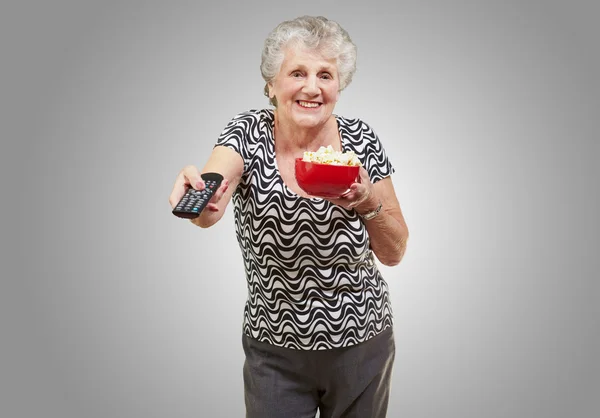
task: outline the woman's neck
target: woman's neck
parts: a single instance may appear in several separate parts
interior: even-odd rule
[[[280,152],[290,153],[295,154],[306,151],[315,151],[321,146],[331,145],[336,149],[340,146],[340,142],[337,122],[333,116],[324,124],[310,129],[300,129],[295,125],[283,121],[278,117],[276,109],[274,115],[274,124],[276,148]]]

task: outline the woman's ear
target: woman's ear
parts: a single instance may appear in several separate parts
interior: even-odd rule
[[[271,82],[267,83],[268,95],[268,97],[271,99],[273,99],[274,95],[274,91],[273,84],[274,83]]]

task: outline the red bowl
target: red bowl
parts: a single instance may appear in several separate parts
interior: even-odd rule
[[[357,181],[359,173],[359,166],[346,166],[323,164],[303,161],[302,158],[296,158],[295,163],[295,176],[299,187],[307,193],[313,196],[324,197],[338,197],[348,191],[350,186]]]

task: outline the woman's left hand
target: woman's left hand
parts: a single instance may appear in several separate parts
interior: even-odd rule
[[[343,207],[347,209],[354,209],[360,213],[366,213],[373,209],[373,207],[377,205],[373,191],[373,185],[370,180],[368,173],[364,167],[360,167],[358,181],[352,184],[348,192],[338,198],[328,198],[328,200],[335,204]]]

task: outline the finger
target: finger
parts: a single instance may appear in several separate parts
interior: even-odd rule
[[[219,200],[220,201],[224,194],[227,190],[229,186],[229,182],[228,180],[224,180],[207,205],[205,209],[212,212],[218,212],[220,209],[218,205]]]
[[[219,210],[219,206],[215,203],[208,203],[205,208],[206,209],[212,212],[218,212]]]
[[[367,186],[363,184],[356,183],[350,186],[350,192],[347,197],[353,200],[359,199],[368,193],[368,189],[369,190]]]
[[[205,184],[203,180],[200,178],[199,178],[195,180],[190,180],[190,185],[194,185],[193,188],[199,191],[204,189],[205,188]]]
[[[352,188],[348,188],[348,190],[347,190],[342,194],[341,194],[340,198],[344,198],[345,197],[352,192]]]
[[[217,204],[221,199],[226,191],[228,187],[228,183],[225,179],[221,185],[215,192],[211,198],[209,202],[209,204]]]
[[[367,183],[367,185],[370,181],[370,179],[369,175],[367,171],[364,167],[360,167],[359,172],[359,178],[361,181],[361,183]]]
[[[218,189],[214,197],[210,200],[215,203],[219,202],[227,190],[229,186],[229,184],[228,180],[224,180],[220,187]]]
[[[346,198],[351,201],[348,204],[350,208],[356,207],[364,202],[369,198],[370,194],[370,189],[364,185],[360,185],[355,187],[352,193]]]
[[[195,166],[187,166],[177,176],[171,193],[169,197],[169,202],[172,208],[174,208],[187,191],[190,186],[197,190],[201,190],[206,186],[202,179],[198,170]]]
[[[197,190],[202,190],[205,188],[205,184],[198,169],[194,166],[189,166],[184,169],[184,175],[187,185],[192,187]]]
[[[169,197],[169,203],[173,209],[181,199],[187,190],[185,175],[181,172],[177,177],[173,186],[172,191]]]

